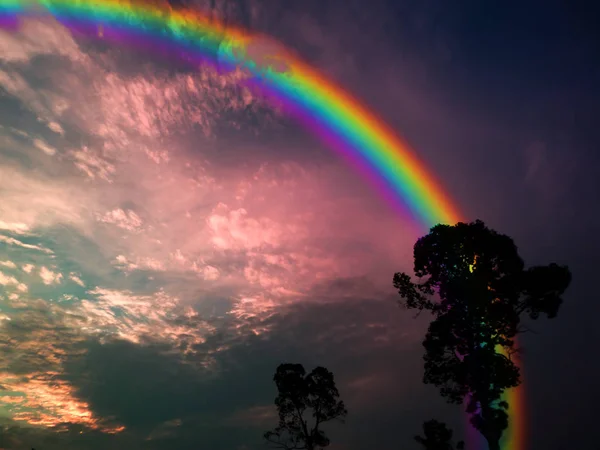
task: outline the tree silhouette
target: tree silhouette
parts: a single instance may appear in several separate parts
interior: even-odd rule
[[[419,239],[414,246],[414,273],[421,281],[414,284],[408,274],[396,273],[393,281],[402,299],[400,303],[408,309],[429,310],[436,319],[430,324],[424,342],[424,383],[436,385],[449,403],[465,404],[471,423],[487,440],[490,450],[498,450],[501,436],[508,425],[507,404],[501,397],[504,390],[520,385],[520,372],[510,357],[515,353],[514,337],[523,330],[519,329],[521,316],[525,314],[536,320],[542,313],[553,319],[556,315],[562,302],[562,296],[572,279],[568,268],[552,264],[524,269],[524,264],[512,239],[487,228],[480,220],[472,223],[459,223],[454,226],[438,225],[432,228],[429,234]]]
[[[464,441],[459,441],[455,448],[451,442],[453,434],[452,430],[448,429],[445,424],[434,420],[429,420],[423,424],[424,437],[419,436],[415,436],[415,440],[421,444],[425,450],[460,450],[464,449]]]
[[[274,378],[279,393],[275,400],[279,417],[279,425],[272,431],[265,433],[264,438],[275,447],[289,450],[296,449],[317,450],[328,446],[330,441],[320,427],[326,422],[336,419],[342,420],[347,414],[343,401],[338,401],[339,393],[335,385],[333,374],[323,367],[317,367],[307,376],[302,364],[282,364],[277,368]],[[313,415],[310,426],[308,414]]]

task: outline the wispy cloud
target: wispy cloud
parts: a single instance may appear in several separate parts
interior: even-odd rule
[[[85,62],[88,58],[80,49],[79,45],[75,41],[70,32],[48,16],[43,19],[31,19],[22,21],[17,34],[4,30],[0,30],[0,60],[10,63],[18,63],[22,64],[29,63],[35,56],[46,55],[63,57],[80,62]]]

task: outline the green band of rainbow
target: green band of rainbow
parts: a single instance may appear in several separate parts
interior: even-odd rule
[[[78,29],[102,26],[111,35],[132,43],[167,46],[169,51],[191,60],[220,58],[234,66],[240,65],[249,70],[258,83],[266,87],[280,98],[284,99],[312,125],[313,130],[325,137],[335,150],[343,155],[390,199],[407,207],[420,224],[428,229],[438,223],[454,224],[462,219],[458,210],[423,163],[418,159],[405,142],[378,117],[343,90],[288,50],[284,54],[287,70],[282,73],[264,67],[247,57],[245,50],[253,40],[262,37],[239,28],[231,27],[194,11],[179,9],[131,0],[40,0],[36,2],[25,0],[0,0],[0,23],[10,24],[13,20],[26,15],[49,13],[66,26]],[[511,426],[503,445],[503,450],[525,450],[524,440],[522,388],[509,392]]]

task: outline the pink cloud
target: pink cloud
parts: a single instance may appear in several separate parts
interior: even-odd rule
[[[81,63],[87,62],[88,57],[82,52],[69,31],[64,28],[51,17],[30,19],[21,21],[18,33],[14,34],[12,31],[0,30],[0,60],[10,63],[28,63],[34,56],[45,55],[62,56]]]
[[[143,68],[126,72],[107,54],[78,55],[80,48],[65,41],[66,51],[20,48],[23,56],[42,51],[70,59],[70,67],[54,67],[46,73],[50,86],[44,90],[33,89],[17,69],[0,73],[0,84],[46,122],[61,140],[52,160],[66,175],[57,180],[21,169],[14,172],[10,182],[6,182],[6,224],[24,224],[27,230],[60,223],[72,226],[97,244],[113,267],[129,275],[136,271],[152,272],[156,279],[164,279],[165,289],[141,295],[121,289],[90,285],[92,299],[81,298],[88,324],[76,326],[98,334],[106,332],[138,344],[151,335],[171,343],[188,339],[191,345],[202,342],[205,336],[173,325],[169,318],[203,301],[196,292],[226,291],[234,305],[228,313],[241,322],[250,318],[265,319],[291,303],[313,301],[320,289],[333,289],[329,283],[339,278],[368,278],[374,286],[390,286],[393,272],[410,259],[410,249],[417,235],[382,206],[368,189],[358,190],[355,174],[336,162],[314,167],[291,161],[269,161],[257,153],[258,163],[244,167],[223,167],[214,156],[220,138],[217,124],[235,129],[240,120],[236,113],[259,112],[267,105],[239,84],[244,75],[238,70],[222,76],[209,69],[175,75]],[[150,318],[150,325],[114,316],[111,307],[123,308],[132,318]],[[44,33],[54,33],[51,42],[64,42],[64,30],[55,24],[44,28]],[[241,154],[261,143],[231,141],[232,151]],[[63,130],[73,127],[86,136],[80,144],[68,140]],[[298,152],[297,144],[282,143],[281,152]],[[191,287],[168,281],[168,277],[186,277]],[[257,324],[250,332],[264,333],[267,326]],[[35,148],[48,150],[41,140]],[[22,57],[19,64],[25,66],[29,59]],[[192,151],[181,143],[192,144]],[[361,291],[350,295],[369,295]]]

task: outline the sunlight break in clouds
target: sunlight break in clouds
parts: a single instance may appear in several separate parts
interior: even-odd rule
[[[116,433],[122,431],[124,427],[109,423],[92,412],[89,405],[78,398],[75,387],[64,378],[64,363],[67,358],[81,354],[82,350],[78,345],[84,341],[74,330],[81,318],[65,312],[61,306],[30,297],[16,286],[16,291],[5,290],[6,297],[0,295],[0,310],[10,311],[8,316],[0,324],[0,351],[2,355],[0,359],[0,386],[2,386],[2,401],[5,410],[10,412],[14,420],[26,422],[31,425],[52,428],[59,431],[71,424],[78,424],[108,433]]]
[[[157,341],[185,345],[189,350],[195,345],[203,343],[206,335],[215,330],[208,324],[196,320],[189,325],[176,323],[177,317],[183,315],[178,299],[161,292],[153,296],[134,295],[130,292],[97,288],[89,293],[96,296],[96,300],[82,300],[80,312],[85,316],[88,324],[82,330],[92,333],[98,333],[102,336],[108,333],[114,334],[119,338],[135,343],[140,343],[144,341]]]
[[[19,379],[9,374],[0,374],[0,382],[9,386],[14,394],[4,396],[0,401],[10,404],[9,408],[13,414],[14,420],[26,422],[31,425],[58,429],[67,428],[69,424],[78,424],[83,425],[90,429],[112,434],[122,432],[126,427],[105,423],[93,414],[87,403],[77,399],[74,387],[59,378],[60,374],[53,372],[33,373]]]

